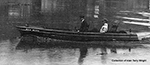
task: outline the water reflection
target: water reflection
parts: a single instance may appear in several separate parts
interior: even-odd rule
[[[107,50],[106,47],[101,47],[101,55],[106,55],[107,54]]]
[[[88,48],[86,47],[81,47],[83,48],[79,48],[80,52],[79,60],[78,61],[79,65],[82,65],[83,62],[85,57],[87,56]]]
[[[110,61],[115,58],[116,59],[133,59],[146,58],[148,61],[150,58],[148,57],[150,53],[148,52],[150,48],[150,45],[141,45],[139,46],[135,45],[131,47],[120,47],[108,45],[106,44],[110,43],[112,44],[111,42],[107,42],[99,44],[94,45],[90,43],[81,43],[65,42],[53,41],[41,43],[34,41],[36,42],[29,41],[31,40],[27,38],[26,40],[15,39],[11,40],[4,41],[0,43],[1,44],[0,49],[1,49],[0,56],[0,64],[5,65],[3,64],[10,65],[8,64],[15,65],[45,65],[49,64],[56,65],[71,65],[69,64],[78,65],[102,65],[107,64],[105,65],[110,65],[115,62]],[[6,62],[9,61],[9,63]],[[146,46],[146,48],[144,47]],[[132,48],[132,52],[131,50]],[[115,64],[117,64],[116,62]],[[13,61],[10,61],[11,60]]]
[[[111,53],[117,53],[117,52],[116,48],[111,48]]]
[[[107,62],[107,54],[105,54],[101,56],[101,62],[102,64],[106,64]]]
[[[102,64],[106,64],[107,62],[107,56],[108,52],[106,47],[104,46],[100,48],[100,53],[99,53],[96,55],[100,55],[101,61]]]

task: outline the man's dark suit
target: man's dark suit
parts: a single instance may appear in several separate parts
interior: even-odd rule
[[[81,32],[87,32],[89,27],[88,23],[84,20],[81,24],[80,31]]]

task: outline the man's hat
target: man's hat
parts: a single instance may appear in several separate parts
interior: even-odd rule
[[[84,16],[80,16],[80,18],[84,18]]]
[[[103,22],[107,22],[106,23],[109,21],[105,18],[104,17]]]

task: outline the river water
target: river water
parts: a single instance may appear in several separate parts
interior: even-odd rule
[[[79,16],[75,14],[77,13],[79,14],[85,11],[81,9],[85,7],[80,8],[81,5],[77,6],[75,7],[82,11],[76,12],[76,8],[70,7],[67,5],[69,4],[64,5],[63,3],[61,7],[59,3],[58,2],[58,12],[61,13],[66,14],[60,17],[60,15],[53,17],[55,16],[45,16],[38,17],[33,20],[30,20],[31,18],[22,19],[12,18],[8,16],[8,10],[6,10],[2,8],[0,10],[1,11],[0,16],[0,65],[149,65],[150,63],[150,51],[149,53],[150,47],[150,41],[149,39],[142,41],[121,42],[117,41],[89,42],[71,42],[65,41],[48,39],[46,42],[44,38],[39,38],[39,36],[37,41],[33,40],[36,38],[26,37],[22,38],[19,38],[20,34],[14,26],[19,25],[24,25],[27,23],[31,25],[41,26],[45,26],[50,28],[73,29],[76,27],[80,27],[76,24],[79,22]],[[111,2],[107,2],[108,0],[106,0],[106,1],[107,5],[103,4],[103,3],[99,5],[104,5],[108,7],[109,8],[101,7],[97,7],[100,8],[100,17],[104,17],[108,18],[111,24],[117,19],[120,21],[119,30],[125,30],[129,31],[129,29],[133,29],[131,30],[135,32],[143,31],[141,32],[149,31],[149,27],[141,26],[125,24],[121,21],[132,21],[133,19],[136,21],[140,19],[136,19],[138,18],[142,19],[144,18],[148,19],[150,16],[137,14],[142,12],[146,9],[141,8],[145,8],[147,1],[140,0],[123,0],[123,2],[120,0],[110,0]],[[91,9],[87,9],[88,16],[94,16],[92,15],[94,14],[91,15],[91,11],[94,11],[94,8],[90,7],[91,6],[93,2],[92,3],[93,0],[88,0],[89,8],[93,8]],[[53,12],[57,8],[51,7],[51,5],[56,5],[56,4],[55,0],[50,0],[49,1],[50,5],[48,9],[50,10],[54,8]],[[100,25],[95,22],[96,23],[89,22],[91,25],[91,29],[95,26],[100,28]],[[61,11],[61,9],[63,10],[63,7],[71,8],[69,11]],[[132,17],[132,20],[122,19],[120,19],[125,17],[128,18]],[[94,1],[99,2],[105,0],[95,0]],[[82,1],[79,1],[79,4],[82,4]],[[74,2],[73,3],[69,5],[75,5],[77,4],[73,4]],[[94,4],[95,9],[97,4]],[[49,0],[41,0],[43,1],[47,1]],[[135,1],[139,2],[135,4]],[[139,7],[140,11],[137,11]],[[63,1],[61,0],[56,0],[57,1]],[[68,14],[69,18],[66,16]],[[120,17],[121,18],[116,18],[116,17]],[[78,4],[78,0],[76,3]],[[54,4],[52,2],[54,1]],[[99,23],[99,20],[97,19]],[[113,1],[118,1],[116,2]],[[46,10],[45,8],[44,11]]]

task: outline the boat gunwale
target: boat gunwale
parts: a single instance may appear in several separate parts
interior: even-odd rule
[[[18,26],[18,28],[22,28],[21,30],[28,31],[28,30],[25,30],[25,29],[35,29],[35,30],[39,30],[40,32],[48,32],[49,33],[49,32],[52,32],[56,34],[56,33],[63,33],[63,34],[65,33],[65,34],[78,34],[78,35],[103,35],[106,36],[106,35],[111,36],[112,35],[112,36],[120,36],[121,35],[121,36],[134,36],[138,34],[134,34],[132,33],[132,34],[129,33],[129,34],[128,33],[99,33],[99,32],[76,32],[77,31],[55,30],[55,29],[44,29],[44,28],[40,28],[40,27],[26,27],[26,26]],[[26,28],[24,29],[24,28]]]
[[[26,31],[28,35],[28,33],[31,34],[35,33],[35,35],[39,35],[40,32],[40,36],[44,34],[52,35],[53,38],[53,35],[56,35],[56,37],[60,36],[60,38],[64,36],[65,37],[69,37],[67,38],[73,37],[77,37],[86,38],[86,37],[90,39],[91,38],[92,40],[93,36],[95,38],[103,38],[108,39],[106,38],[119,39],[125,39],[130,40],[128,39],[133,40],[131,39],[135,40],[139,40],[135,38],[137,38],[137,34],[133,34],[123,33],[106,33],[92,32],[82,32],[70,31],[62,30],[48,29],[37,27],[31,27],[21,26],[17,26],[18,30],[24,33],[20,33],[23,34],[25,33],[26,35]],[[31,30],[26,30],[26,29],[30,29]],[[33,31],[36,30],[38,31]]]

